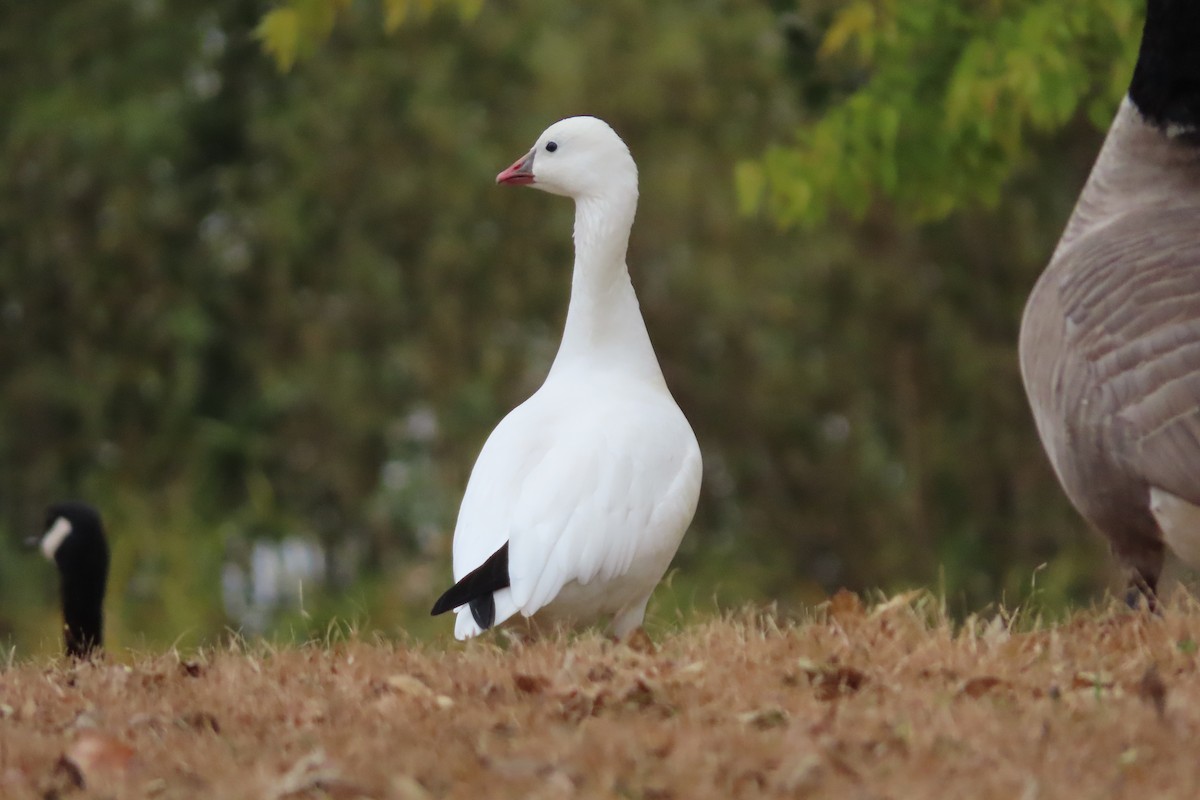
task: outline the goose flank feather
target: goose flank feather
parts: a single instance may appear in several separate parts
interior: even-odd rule
[[[1153,607],[1167,547],[1191,566],[1200,566],[1200,224],[1200,57],[1200,5],[1186,0],[1150,0],[1135,74],[1056,250],[1029,297],[1022,320],[1019,349],[1022,375],[1039,435],[1064,490],[1078,511],[1109,540],[1115,555],[1130,572],[1131,603],[1140,591]]]

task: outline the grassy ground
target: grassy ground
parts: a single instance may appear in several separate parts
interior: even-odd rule
[[[96,664],[36,663],[14,665],[0,674],[0,793],[1,797],[320,798],[660,798],[1188,798],[1200,796],[1200,677],[1197,664],[1200,606],[1184,601],[1155,618],[1116,607],[1087,611],[1052,626],[1002,615],[950,625],[927,595],[901,596],[868,609],[844,593],[804,622],[783,622],[768,614],[748,614],[702,623],[642,645],[616,645],[595,634],[521,644],[496,640],[441,647],[349,640],[276,650],[254,644],[192,655],[114,655]]]

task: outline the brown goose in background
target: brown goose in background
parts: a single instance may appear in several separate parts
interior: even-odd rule
[[[1200,3],[1195,0],[1149,0],[1141,47],[1132,82],[1056,250],[1027,302],[1020,334],[1021,370],[1039,434],[1066,494],[1082,515],[1109,539],[1114,553],[1131,572],[1129,600],[1136,605],[1139,589],[1153,608],[1166,546],[1192,567],[1200,567]]]

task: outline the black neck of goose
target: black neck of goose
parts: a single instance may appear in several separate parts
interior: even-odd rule
[[[1148,0],[1146,18],[1141,46],[1129,92],[1130,99],[1148,122],[1172,136],[1188,134],[1190,139],[1200,133],[1200,3],[1196,0]]]
[[[101,648],[103,635],[103,603],[107,572],[107,563],[93,564],[91,570],[71,574],[63,573],[61,580],[61,594],[66,652],[71,658],[88,658]]]
[[[102,612],[96,608],[83,608],[72,614],[64,613],[65,624],[64,629],[66,652],[69,657],[80,659],[87,659],[102,648]]]

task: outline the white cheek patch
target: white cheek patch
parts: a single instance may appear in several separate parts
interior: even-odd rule
[[[40,548],[46,559],[53,561],[57,550],[73,530],[71,523],[65,517],[58,517],[53,524],[46,532],[41,539]]]

